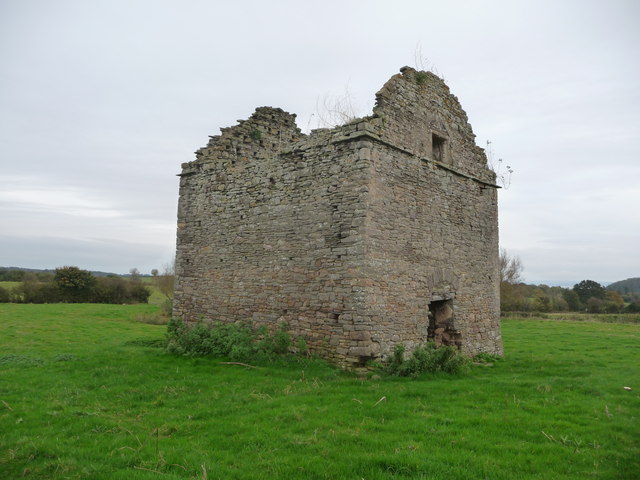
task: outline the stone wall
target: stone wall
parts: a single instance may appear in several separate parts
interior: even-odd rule
[[[483,151],[475,146],[473,133],[457,100],[437,76],[405,67],[378,92],[373,115],[330,130],[322,129],[303,136],[295,124],[295,116],[278,109],[262,106],[248,119],[212,138],[207,146],[196,152],[196,160],[182,165],[178,219],[178,239],[174,314],[190,322],[199,320],[244,321],[273,326],[284,320],[292,335],[303,335],[312,351],[344,366],[358,366],[372,358],[385,357],[399,341],[410,348],[429,339],[457,345],[466,353],[502,353],[499,324],[497,203],[494,173],[488,169]]]

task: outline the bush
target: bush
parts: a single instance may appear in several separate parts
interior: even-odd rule
[[[90,303],[122,304],[141,303],[147,303],[151,293],[149,289],[139,282],[134,282],[118,276],[94,277],[90,272],[81,270],[76,267],[63,267],[55,271],[57,276],[54,280],[45,283],[37,281],[35,276],[25,277],[25,281],[19,286],[14,289],[9,301],[25,303],[56,303],[60,302],[73,303],[85,302]]]
[[[589,313],[598,313],[602,312],[603,308],[603,304],[604,302],[600,299],[595,297],[591,297],[587,300],[586,304],[586,308]]]
[[[96,283],[91,293],[89,300],[92,303],[123,304],[140,303],[148,303],[148,299],[151,293],[149,289],[139,282],[133,281],[117,276],[110,276],[106,277],[100,277],[96,279]]]
[[[218,323],[211,325],[204,322],[199,322],[191,327],[178,319],[173,319],[168,323],[167,334],[167,350],[171,353],[189,356],[204,356],[208,355],[229,357],[235,360],[243,360],[248,359],[252,352],[253,334],[248,327],[235,324],[226,324]]]
[[[394,376],[403,376],[416,377],[424,373],[444,372],[451,374],[459,374],[468,370],[470,366],[470,360],[461,354],[455,347],[449,346],[444,346],[437,348],[433,342],[427,342],[427,343],[417,347],[409,358],[405,360],[405,347],[401,344],[396,345],[392,356],[389,362],[384,368],[387,373]]]
[[[152,292],[146,287],[140,283],[135,283],[129,282],[129,302],[126,303],[148,303],[148,300]]]
[[[624,308],[624,312],[627,313],[640,313],[640,301],[636,302],[634,302],[629,304]]]
[[[0,287],[0,303],[7,303],[11,302],[12,295],[11,295],[10,291],[2,287]]]
[[[54,282],[57,287],[64,302],[73,303],[81,303],[90,301],[96,284],[96,279],[91,272],[72,266],[58,267],[55,271]]]
[[[286,323],[281,322],[273,335],[270,335],[267,326],[261,326],[257,332],[257,343],[256,347],[259,352],[280,354],[284,354],[288,352],[291,346],[291,339],[286,329]]]
[[[14,289],[14,301],[24,303],[36,303],[40,304],[47,303],[56,303],[61,301],[61,297],[59,289],[52,283],[43,283],[32,281],[26,281],[22,284]]]
[[[189,356],[208,356],[227,357],[234,361],[244,361],[254,358],[269,357],[288,353],[291,346],[291,340],[289,335],[286,331],[286,324],[282,323],[273,334],[269,333],[267,328],[263,326],[255,333],[248,324],[226,324],[218,322],[211,324],[201,321],[192,326],[187,325],[181,319],[173,318],[169,323],[167,329],[167,351],[174,354]],[[302,346],[300,340],[298,345]]]
[[[129,296],[128,294],[127,283],[123,278],[114,276],[105,277],[96,279],[96,284],[93,290],[92,301],[96,303],[123,304],[127,302]]]

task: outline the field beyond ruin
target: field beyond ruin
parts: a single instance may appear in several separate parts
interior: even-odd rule
[[[311,359],[282,360],[255,368],[223,363],[225,359],[174,357],[160,349],[166,327],[135,321],[159,309],[155,305],[0,304],[0,478],[65,479],[359,479],[631,479],[640,477],[640,324],[555,318],[503,319],[504,359],[474,368],[463,376],[427,375],[416,380],[384,377],[376,379],[353,376]]]

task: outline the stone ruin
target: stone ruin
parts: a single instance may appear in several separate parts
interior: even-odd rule
[[[400,342],[410,351],[430,339],[439,345],[456,345],[464,354],[502,354],[499,313],[497,185],[494,172],[488,168],[484,150],[477,146],[465,112],[440,77],[405,66],[378,91],[372,115],[332,129],[318,129],[305,136],[296,125],[295,116],[277,108],[259,107],[251,117],[211,137],[207,145],[196,152],[196,160],[182,164],[178,218],[174,315],[189,323],[201,320],[229,322],[250,321],[254,326],[286,324],[290,335],[304,337],[310,351],[346,368],[362,366],[371,359],[385,359]]]

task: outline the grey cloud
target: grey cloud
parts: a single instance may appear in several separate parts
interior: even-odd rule
[[[179,166],[221,128],[250,115],[257,106],[272,105],[298,114],[299,127],[313,126],[316,102],[328,93],[341,93],[347,85],[364,115],[372,105],[375,91],[403,64],[413,64],[416,45],[447,81],[469,115],[480,146],[492,139],[496,155],[515,169],[511,189],[500,193],[502,245],[522,256],[528,281],[581,278],[611,280],[640,275],[636,246],[640,232],[638,174],[640,122],[636,113],[640,107],[639,64],[635,60],[640,42],[640,31],[634,24],[640,10],[636,2],[621,1],[609,6],[597,1],[537,2],[442,2],[327,1],[310,4],[294,2],[123,1],[100,2],[24,0],[0,6],[0,198],[2,264],[51,267],[61,263],[121,272],[135,266],[142,270],[161,267],[174,247]]]

